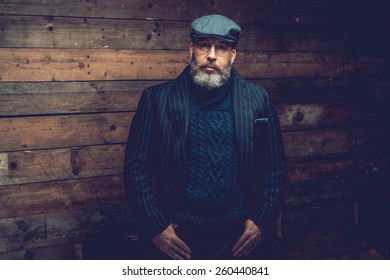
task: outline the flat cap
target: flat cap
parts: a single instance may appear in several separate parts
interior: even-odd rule
[[[217,14],[203,16],[194,20],[191,25],[192,29],[191,37],[194,42],[197,38],[206,37],[216,37],[234,45],[238,43],[241,30],[240,26],[232,20],[224,16]]]

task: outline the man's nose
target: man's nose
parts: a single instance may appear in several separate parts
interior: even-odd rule
[[[208,59],[213,61],[216,60],[215,46],[213,45],[212,45],[209,52],[207,57]]]

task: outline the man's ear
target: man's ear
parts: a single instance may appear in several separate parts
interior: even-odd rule
[[[232,57],[231,58],[231,63],[232,65],[235,60],[237,53],[236,49],[232,49],[231,52]]]
[[[190,57],[192,57],[193,53],[194,44],[191,42],[190,45]]]

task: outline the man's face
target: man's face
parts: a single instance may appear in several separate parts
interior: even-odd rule
[[[218,88],[224,84],[228,79],[230,75],[231,66],[236,56],[236,50],[226,44],[223,40],[215,38],[203,38],[205,39],[200,39],[195,43],[191,43],[190,48],[190,53],[192,57],[191,67],[191,71],[195,83],[203,87],[210,89]]]

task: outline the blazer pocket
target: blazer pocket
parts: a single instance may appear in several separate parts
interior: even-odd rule
[[[266,118],[256,118],[255,120],[255,124],[260,123],[268,123],[268,120],[270,119]]]
[[[269,143],[268,138],[269,140],[269,129],[268,118],[256,118],[254,122],[254,137],[253,142],[254,146],[255,158],[260,161],[263,162],[265,159],[265,153],[267,146]]]
[[[269,119],[267,118],[256,118],[254,121],[254,141],[258,141],[260,139],[258,138],[263,138],[264,136],[268,134],[268,123]]]

